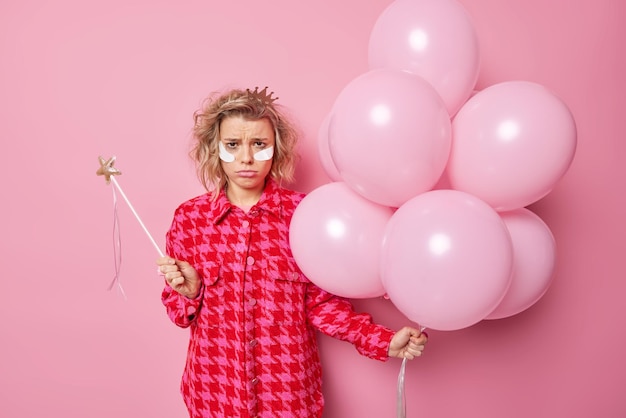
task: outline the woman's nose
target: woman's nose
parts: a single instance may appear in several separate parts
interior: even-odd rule
[[[251,147],[247,147],[243,146],[241,150],[241,154],[242,162],[248,163],[253,161],[253,151]]]

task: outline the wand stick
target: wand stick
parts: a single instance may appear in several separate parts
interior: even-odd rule
[[[100,167],[95,174],[104,176],[108,185],[111,180],[120,193],[146,234],[161,257],[165,256],[161,250],[141,219],[114,176],[122,174],[119,170],[113,166],[116,157],[114,156],[107,160],[99,156]]]
[[[144,231],[159,254],[163,258],[164,254],[161,250],[152,236],[144,224],[136,211],[127,197],[119,184],[114,177],[111,177],[111,180],[124,199],[134,215]]]

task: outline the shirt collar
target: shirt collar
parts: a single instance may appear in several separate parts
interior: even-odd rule
[[[274,179],[268,178],[262,194],[256,205],[254,205],[252,210],[264,211],[276,217],[280,217],[282,212],[283,204],[282,206],[281,189]],[[211,211],[211,218],[216,225],[221,222],[231,210],[234,206],[230,202],[226,196],[224,187],[220,191]]]

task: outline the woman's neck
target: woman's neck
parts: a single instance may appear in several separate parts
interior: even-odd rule
[[[235,187],[232,187],[232,184],[227,184],[225,188],[226,196],[230,202],[236,206],[249,208],[255,205],[259,201],[261,196],[263,192],[263,188],[259,189],[243,189]]]

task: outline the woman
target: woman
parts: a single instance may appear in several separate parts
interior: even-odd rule
[[[166,281],[162,299],[171,320],[180,327],[190,327],[190,338],[181,391],[191,417],[321,417],[323,408],[321,367],[316,339],[316,331],[353,343],[360,354],[383,361],[390,357],[411,359],[422,354],[427,337],[411,326],[395,332],[373,323],[369,315],[356,313],[348,300],[334,296],[314,285],[303,275],[293,258],[289,245],[289,225],[293,212],[304,195],[284,188],[282,184],[293,180],[296,137],[294,129],[266,89],[261,91],[233,90],[209,99],[195,115],[193,156],[197,164],[199,178],[207,190],[205,194],[185,202],[177,208],[167,239],[167,257],[158,258],[157,263]]]

